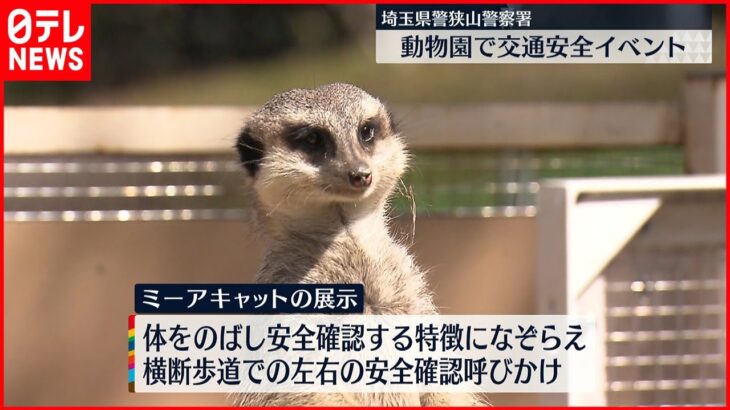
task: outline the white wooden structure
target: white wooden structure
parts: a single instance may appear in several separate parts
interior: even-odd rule
[[[707,176],[599,178],[545,181],[538,195],[538,236],[536,282],[539,314],[591,315],[594,319],[599,337],[595,360],[581,363],[573,369],[578,380],[599,381],[600,389],[546,397],[546,404],[591,406],[641,404],[721,404],[724,398],[725,334],[725,175]],[[693,355],[698,362],[682,362]],[[674,397],[682,391],[685,397]]]

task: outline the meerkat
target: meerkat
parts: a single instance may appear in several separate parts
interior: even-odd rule
[[[394,240],[388,228],[387,202],[407,167],[408,152],[389,112],[379,100],[357,87],[347,84],[331,84],[312,89],[295,89],[276,95],[250,116],[239,135],[236,143],[257,225],[267,242],[264,260],[257,274],[258,283],[363,283],[365,291],[364,314],[436,314],[437,310],[422,271],[409,254],[406,247]],[[482,403],[472,394],[402,393],[265,393],[246,393],[238,398],[239,404],[247,406],[472,406]]]

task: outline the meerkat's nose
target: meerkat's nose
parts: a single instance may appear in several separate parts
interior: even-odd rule
[[[372,181],[372,171],[368,168],[362,167],[355,170],[348,172],[348,176],[350,184],[355,187],[360,188],[368,187]]]

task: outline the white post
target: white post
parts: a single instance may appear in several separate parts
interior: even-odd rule
[[[687,172],[695,174],[721,174],[726,172],[726,90],[726,81],[724,73],[720,75],[696,75],[689,78],[684,85],[684,139],[686,160],[685,161]]]

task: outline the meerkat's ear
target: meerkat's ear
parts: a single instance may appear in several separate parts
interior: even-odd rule
[[[243,129],[239,134],[237,139],[236,146],[237,151],[238,151],[241,163],[248,172],[251,177],[255,177],[259,169],[260,163],[264,155],[264,146],[261,141],[253,137],[247,129]]]

